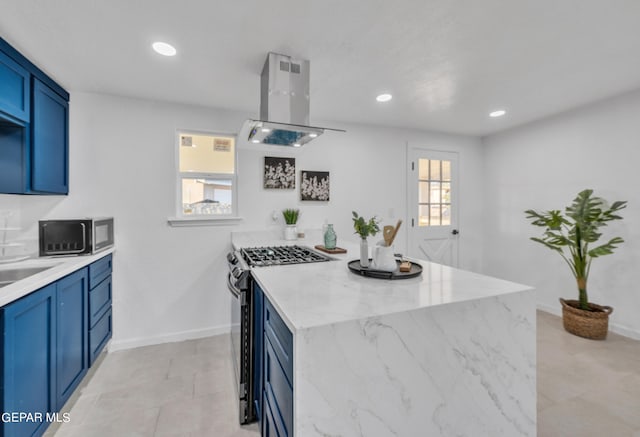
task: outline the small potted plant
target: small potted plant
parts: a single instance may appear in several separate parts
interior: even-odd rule
[[[285,240],[297,240],[297,230],[296,225],[299,215],[299,209],[294,209],[289,208],[282,211],[286,226],[284,230],[284,236]]]
[[[593,196],[593,190],[589,189],[580,192],[569,207],[565,208],[564,214],[559,210],[551,210],[540,213],[533,210],[526,210],[527,218],[532,220],[533,225],[545,228],[541,238],[534,237],[530,239],[555,251],[565,260],[576,280],[579,294],[579,300],[567,300],[560,298],[562,308],[564,329],[571,333],[585,338],[598,339],[606,338],[608,327],[608,318],[614,308],[593,304],[588,301],[587,285],[592,259],[611,254],[624,239],[615,237],[601,245],[593,246],[603,234],[598,230],[610,221],[623,219],[616,213],[626,207],[627,201],[616,201],[609,205],[603,199]]]
[[[361,238],[360,245],[360,263],[362,267],[369,267],[369,255],[367,237],[370,236],[375,236],[379,230],[379,221],[375,216],[367,221],[362,217],[358,215],[355,211],[352,211],[353,217],[353,223],[355,231]]]

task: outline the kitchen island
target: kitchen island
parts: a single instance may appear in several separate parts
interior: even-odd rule
[[[412,436],[420,435],[509,436],[536,436],[536,328],[534,291],[529,287],[421,260],[423,276],[404,280],[384,280],[361,277],[347,270],[347,261],[357,257],[356,246],[347,246],[349,254],[337,256],[335,261],[299,265],[254,268],[253,276],[293,336],[293,431],[296,436]],[[242,239],[236,236],[234,246],[243,247]]]

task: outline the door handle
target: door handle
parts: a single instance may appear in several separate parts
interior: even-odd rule
[[[460,232],[456,229],[453,229],[452,232],[453,235],[458,235],[459,233]]]

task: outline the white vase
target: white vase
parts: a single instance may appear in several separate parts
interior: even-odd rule
[[[369,267],[369,256],[368,243],[366,238],[361,238],[360,245],[360,263],[361,267]]]
[[[296,224],[287,224],[284,229],[284,239],[289,241],[298,239],[297,238],[297,228]]]

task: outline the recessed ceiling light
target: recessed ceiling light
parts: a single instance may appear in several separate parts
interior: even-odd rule
[[[295,143],[294,142],[293,147],[301,147],[301,144],[299,143]]]
[[[500,117],[506,114],[506,111],[504,110],[497,110],[492,112],[488,115],[491,117]]]
[[[264,133],[272,132],[271,131],[271,129],[269,128],[263,128],[260,130]]]
[[[252,143],[256,143],[256,144],[261,142],[257,139],[253,139],[252,142]]]
[[[311,138],[315,138],[319,135],[315,133],[314,133],[310,133],[309,136]]]
[[[176,55],[177,51],[173,46],[167,43],[163,42],[154,42],[152,45],[153,49],[159,54],[163,55],[164,56],[172,56]]]
[[[377,96],[376,99],[378,102],[387,102],[391,100],[392,99],[392,95],[387,93],[385,93]]]

